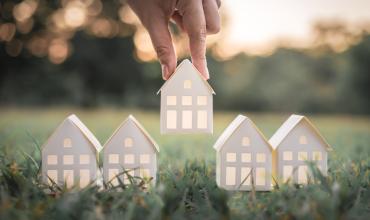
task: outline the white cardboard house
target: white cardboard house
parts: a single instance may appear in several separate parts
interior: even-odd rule
[[[161,133],[213,133],[213,94],[216,94],[211,87],[191,62],[186,59],[178,66],[172,76],[166,81],[157,94],[161,93],[160,121]]]
[[[308,161],[314,161],[321,172],[326,175],[327,173],[327,163],[328,151],[333,150],[310,121],[305,116],[297,115],[291,115],[282,125],[270,139],[269,141],[274,150],[273,155],[274,160],[273,163],[273,174],[279,182],[285,182],[289,180],[291,182],[303,184],[307,183],[309,176]]]
[[[66,184],[67,188],[75,185],[83,187],[96,180],[97,175],[99,172],[98,163],[97,161],[99,152],[102,148],[99,142],[86,126],[74,115],[69,115],[59,126],[42,147],[42,179],[44,183],[49,184],[54,182],[60,185]]]
[[[130,115],[117,129],[105,144],[103,150],[104,154],[103,159],[103,178],[106,183],[110,182],[113,186],[119,183],[118,177],[125,185],[130,183],[128,176],[122,172],[126,171],[131,176],[138,176],[145,178],[153,177],[153,183],[155,183],[157,170],[157,153],[159,152],[159,148],[157,144],[138,121],[134,117]]]
[[[271,190],[272,159],[272,148],[264,136],[250,119],[239,114],[224,131],[213,146],[217,153],[217,158],[216,179],[218,186],[228,190],[241,190],[246,191],[254,189],[258,191],[267,191]]]

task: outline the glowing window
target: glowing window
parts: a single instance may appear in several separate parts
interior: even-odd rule
[[[298,160],[302,161],[306,161],[308,157],[307,154],[308,156],[307,152],[298,152]]]
[[[236,160],[236,153],[227,153],[226,156],[226,161],[229,162],[235,162]]]
[[[134,170],[130,170],[126,172],[124,176],[124,184],[130,184],[130,182],[129,177],[134,177],[135,175],[134,174]]]
[[[124,146],[127,147],[132,147],[133,145],[133,139],[129,137],[128,137],[124,139]]]
[[[315,160],[320,161],[322,160],[322,152],[318,151],[314,151],[313,154],[313,158],[311,159]]]
[[[236,168],[234,167],[226,167],[226,185],[235,185],[236,181]]]
[[[140,163],[143,164],[149,164],[150,162],[150,155],[148,154],[144,154],[140,155]]]
[[[177,103],[176,96],[167,96],[167,105],[170,106],[175,106]]]
[[[134,154],[128,154],[124,156],[124,163],[127,164],[134,164],[135,160]]]
[[[185,106],[191,106],[192,104],[192,96],[182,96],[182,105]]]
[[[90,183],[90,170],[86,169],[81,169],[80,172],[80,182],[79,184],[81,188],[85,187],[86,186]]]
[[[301,135],[299,139],[299,143],[302,144],[307,144],[307,139],[305,135]]]
[[[182,111],[182,128],[185,129],[191,129],[192,127],[192,111]]]
[[[256,161],[260,163],[263,162],[267,161],[266,160],[266,155],[263,153],[257,153],[256,157]]]
[[[251,154],[249,153],[242,153],[241,156],[241,161],[244,162],[251,162]]]
[[[151,176],[150,174],[150,170],[148,169],[140,169],[140,177],[143,178],[147,178]]]
[[[208,120],[207,117],[207,111],[201,110],[199,111],[197,111],[197,128],[200,129],[206,129],[207,127]]]
[[[197,105],[202,106],[208,105],[207,104],[207,96],[197,96]]]
[[[65,138],[63,142],[64,149],[65,148],[71,148],[72,146],[72,142],[70,138]]]
[[[80,164],[89,164],[90,163],[90,159],[89,155],[85,154],[87,155],[81,155],[79,156]]]
[[[259,186],[264,186],[266,183],[266,173],[265,168],[256,168],[256,185]]]
[[[56,165],[58,163],[57,159],[57,155],[48,155],[47,158],[47,164],[50,165]]]
[[[293,170],[293,166],[283,166],[283,181],[285,182],[291,177]]]
[[[64,155],[63,158],[63,164],[66,165],[70,165],[74,164],[74,156],[72,155]]]
[[[58,183],[58,171],[56,170],[49,170],[47,171],[48,181],[47,179],[48,183],[48,184],[52,184],[52,180],[53,181],[56,183]]]
[[[308,178],[307,177],[308,174],[307,170],[308,172],[307,166],[299,166],[298,171],[298,182],[299,184],[303,184],[307,183]]]
[[[242,140],[242,146],[250,146],[250,138],[248,137],[243,137]]]
[[[68,188],[73,186],[74,184],[74,174],[73,170],[64,170],[63,173],[63,178],[65,182],[65,183]]]
[[[109,154],[108,159],[109,163],[112,164],[118,164],[119,162],[119,155],[117,154]]]
[[[110,181],[112,185],[116,186],[117,184],[118,186],[119,182],[117,178],[118,178],[117,175],[119,174],[119,170],[117,169],[109,169],[108,172],[108,181]]]
[[[168,110],[166,116],[167,114],[167,118],[166,125],[167,129],[176,129],[177,125],[177,112],[173,110]]]
[[[192,87],[192,81],[190,80],[185,80],[183,85],[185,89],[191,89]]]
[[[251,168],[243,167],[241,169],[241,183],[244,185],[250,185],[251,183]]]
[[[287,151],[283,152],[283,160],[288,161],[294,160],[293,159],[293,152],[291,151]]]

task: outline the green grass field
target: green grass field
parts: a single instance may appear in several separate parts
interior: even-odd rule
[[[327,178],[316,172],[311,184],[303,186],[289,184],[279,185],[271,192],[228,192],[217,188],[215,181],[215,152],[211,146],[223,130],[237,114],[233,112],[216,112],[214,120],[214,135],[159,135],[159,112],[140,111],[133,109],[118,110],[114,109],[91,110],[67,109],[25,109],[0,109],[0,219],[370,219],[370,117],[327,115],[307,115],[335,150],[329,156],[329,174]],[[159,155],[159,176],[157,186],[145,190],[141,179],[133,180],[136,184],[117,188],[100,190],[93,186],[82,190],[70,190],[53,188],[53,195],[45,193],[45,186],[38,181],[38,172],[40,157],[38,149],[63,119],[72,112],[78,115],[103,144],[122,121],[132,112],[158,143],[161,151]],[[252,119],[265,134],[268,139],[289,115],[285,114],[269,114],[243,113]]]

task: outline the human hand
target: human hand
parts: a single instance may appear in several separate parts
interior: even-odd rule
[[[209,74],[206,61],[206,35],[218,33],[220,29],[220,17],[218,11],[220,4],[220,0],[128,0],[129,5],[137,15],[148,32],[162,68],[162,76],[165,81],[172,75],[175,70],[177,62],[177,58],[172,41],[171,35],[168,28],[169,21],[172,19],[182,30],[186,32],[189,38],[189,45],[192,61],[194,65],[199,71],[205,79],[209,79]]]

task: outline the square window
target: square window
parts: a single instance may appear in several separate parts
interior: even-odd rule
[[[112,164],[118,164],[119,162],[119,154],[109,154],[108,159],[109,163]]]
[[[266,183],[266,173],[265,168],[256,168],[256,185],[259,186],[264,186]]]
[[[124,156],[124,163],[127,164],[134,164],[135,163],[135,159],[134,154],[128,154]]]
[[[127,170],[124,176],[124,184],[130,184],[130,181],[129,176],[132,177],[134,177],[135,176],[134,171],[135,170],[129,170],[128,172]]]
[[[68,188],[73,186],[74,184],[74,174],[73,170],[64,170],[63,173],[63,178],[65,182],[65,183]]]
[[[168,110],[166,114],[167,118],[166,125],[167,129],[176,129],[177,125],[177,111],[173,110]]]
[[[283,152],[283,160],[288,161],[294,160],[293,159],[293,152],[291,151],[287,151]]]
[[[63,142],[64,149],[65,148],[71,148],[72,146],[72,142],[70,138],[65,138]]]
[[[90,182],[90,170],[86,169],[81,169],[80,172],[80,187],[82,188],[87,186]]]
[[[150,155],[148,154],[144,154],[140,155],[140,163],[143,164],[149,164],[150,162]]]
[[[236,168],[234,167],[226,167],[226,185],[231,186],[235,185],[236,181]]]
[[[133,145],[133,139],[129,137],[128,137],[124,139],[124,147],[132,147]]]
[[[244,162],[251,162],[251,153],[242,153],[241,156],[241,161]]]
[[[74,164],[74,156],[72,155],[64,155],[63,158],[63,164],[66,165],[70,165]]]
[[[50,165],[56,165],[58,163],[57,159],[57,155],[48,155],[47,158],[47,164]]]
[[[206,106],[207,104],[207,96],[197,96],[197,105],[200,106]]]
[[[251,168],[247,167],[242,167],[241,170],[241,181],[242,185],[250,185],[251,183],[251,178],[252,174],[251,172]]]
[[[185,129],[191,129],[192,127],[192,111],[182,111],[182,128]]]
[[[307,152],[298,152],[298,160],[301,161],[306,161],[308,157],[307,154]]]
[[[207,127],[208,120],[207,117],[207,111],[201,110],[199,111],[197,111],[197,128],[200,129],[206,129]]]
[[[302,144],[307,144],[307,139],[305,135],[301,135],[299,139],[299,143]]]
[[[250,146],[250,141],[249,137],[243,137],[242,140],[242,146]]]
[[[293,170],[293,166],[283,166],[283,181],[285,182],[290,178],[291,178]]]
[[[151,176],[150,174],[150,170],[148,169],[140,169],[140,177],[143,178],[147,178]]]
[[[314,151],[313,154],[313,158],[311,159],[315,160],[320,161],[322,160],[322,153],[319,151]]]
[[[185,80],[183,86],[185,89],[191,89],[192,87],[192,81],[190,80]]]
[[[263,153],[257,153],[256,157],[256,161],[260,163],[265,162],[266,162],[266,155]]]
[[[298,171],[298,183],[301,184],[306,184],[308,180],[307,175],[308,175],[308,171],[307,166],[299,166]]]
[[[229,162],[236,162],[236,153],[227,153],[226,156],[226,161]]]
[[[176,96],[167,96],[167,101],[166,99],[167,106],[174,106],[178,103],[177,102]]]
[[[117,169],[109,169],[108,172],[108,181],[110,181],[112,185],[116,186],[117,184],[118,186],[119,182],[117,178],[118,178],[119,170]]]
[[[53,180],[56,183],[58,183],[58,171],[56,170],[48,170],[47,173],[47,177],[48,177],[47,181],[49,185],[51,185]]]
[[[90,163],[90,159],[89,155],[85,154],[87,155],[81,155],[79,156],[80,164],[89,164]]]
[[[191,106],[192,104],[192,97],[190,96],[182,96],[182,105],[185,106]]]

